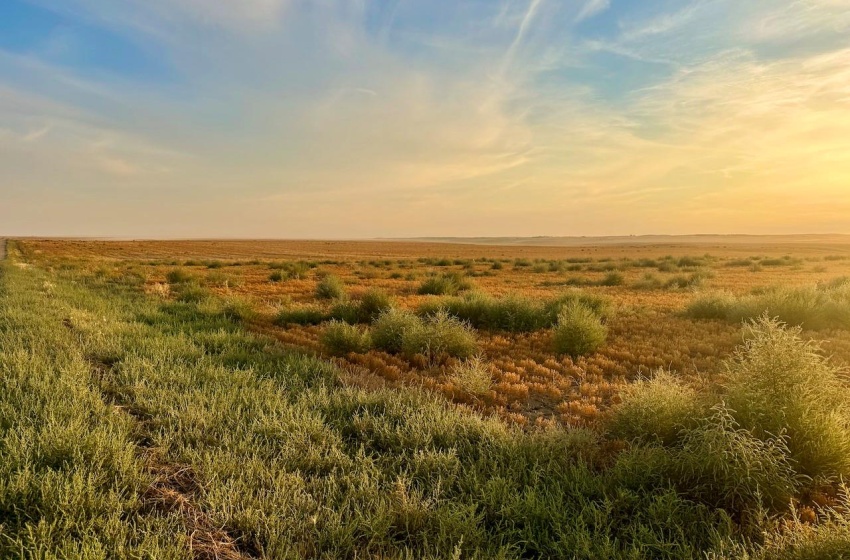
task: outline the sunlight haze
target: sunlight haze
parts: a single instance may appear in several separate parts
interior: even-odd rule
[[[682,234],[699,233],[850,233],[850,2],[843,0],[688,0],[648,2],[633,0],[313,0],[4,0],[0,5],[0,234],[165,237],[352,238],[363,237]]]

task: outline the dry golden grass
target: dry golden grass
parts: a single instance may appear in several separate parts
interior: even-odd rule
[[[741,340],[740,327],[717,321],[691,321],[680,314],[694,296],[694,289],[640,289],[636,287],[649,271],[663,284],[699,272],[706,275],[702,288],[744,294],[759,287],[810,285],[850,274],[850,247],[843,238],[783,238],[772,244],[725,243],[719,237],[717,244],[703,242],[588,246],[508,246],[413,242],[247,241],[130,241],[24,240],[20,245],[29,257],[55,267],[81,265],[98,273],[117,277],[137,275],[140,287],[154,297],[175,297],[166,275],[178,268],[202,283],[213,293],[250,302],[258,314],[251,327],[292,346],[322,354],[320,339],[324,326],[275,326],[273,321],[280,308],[295,305],[331,305],[316,300],[316,285],[323,274],[339,276],[353,299],[375,287],[389,293],[399,307],[414,309],[435,297],[416,294],[418,286],[431,274],[458,273],[466,275],[477,290],[496,296],[515,294],[537,299],[553,298],[572,288],[567,284],[589,284],[579,289],[610,298],[615,310],[607,322],[610,337],[599,352],[576,360],[552,352],[550,329],[525,334],[479,332],[481,353],[494,374],[490,391],[473,394],[458,386],[452,373],[459,363],[451,358],[439,364],[375,351],[332,358],[347,368],[349,382],[366,386],[423,386],[455,401],[529,426],[553,423],[582,424],[596,420],[616,400],[624,384],[661,367],[695,380],[721,372],[721,363]],[[837,364],[850,364],[850,331],[815,332]],[[274,266],[304,260],[303,273],[270,282]],[[780,264],[749,266],[740,263],[750,256],[766,257],[769,263],[791,256]],[[622,286],[597,286],[613,269],[623,276]],[[637,266],[641,260],[654,259],[662,266]],[[686,257],[682,267],[661,265],[666,256],[668,265]]]

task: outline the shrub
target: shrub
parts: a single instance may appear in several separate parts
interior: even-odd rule
[[[477,352],[477,344],[475,334],[469,326],[444,311],[440,311],[434,315],[428,317],[411,328],[405,331],[402,342],[402,352],[409,356],[421,354],[432,361],[447,356],[462,358],[468,358]]]
[[[331,275],[327,275],[318,282],[316,289],[316,297],[320,299],[340,299],[345,296],[345,291],[343,283],[337,276]]]
[[[645,443],[657,442],[663,445],[672,445],[678,441],[681,430],[692,427],[702,408],[696,390],[692,387],[683,383],[670,372],[660,371],[650,379],[643,379],[626,388],[622,394],[622,402],[613,408],[608,424],[609,431],[615,437],[627,440],[639,440]]]
[[[599,283],[600,286],[612,287],[624,285],[625,281],[623,274],[616,272],[609,272]]]
[[[580,302],[571,302],[562,308],[558,316],[558,322],[555,328],[553,342],[555,352],[559,354],[566,354],[574,358],[595,352],[605,341],[607,337],[607,329],[599,316],[592,308]]]
[[[274,283],[283,281],[284,277],[283,273],[279,271],[273,271],[269,276],[269,281],[274,282]]]
[[[391,308],[393,303],[389,295],[382,290],[376,288],[372,288],[365,293],[361,299],[358,307],[360,322],[372,322],[379,316]]]
[[[455,295],[460,292],[471,288],[470,282],[461,275],[456,273],[452,273],[429,277],[420,286],[416,293],[423,295]]]
[[[663,285],[662,281],[658,277],[651,273],[646,273],[641,280],[634,283],[632,287],[639,290],[654,290],[661,289]]]
[[[443,310],[479,329],[500,330],[512,332],[530,332],[547,326],[547,315],[542,306],[532,300],[514,295],[499,299],[481,293],[474,293],[461,298],[454,298],[436,302],[427,302],[419,307],[418,312],[422,315],[431,315]]]
[[[309,306],[302,306],[282,310],[276,318],[275,323],[280,326],[285,326],[290,324],[313,325],[321,323],[329,319],[329,315],[317,307]]]
[[[557,323],[562,310],[566,307],[575,304],[579,304],[593,311],[593,313],[602,318],[607,318],[612,313],[610,301],[604,297],[586,293],[579,290],[573,290],[551,300],[544,305],[545,312],[548,316],[549,325],[553,325]]]
[[[730,512],[755,511],[762,507],[777,508],[787,505],[799,487],[800,480],[788,459],[788,449],[785,438],[780,436],[761,439],[739,426],[730,409],[721,403],[713,407],[713,414],[702,420],[699,426],[684,434],[682,448],[675,460],[676,482],[680,491],[710,505],[723,508]]]
[[[176,299],[181,302],[186,303],[200,303],[209,298],[210,296],[208,291],[196,283],[181,283],[176,292]]]
[[[398,353],[402,351],[403,347],[403,342],[405,333],[420,327],[422,322],[420,318],[406,310],[394,309],[385,310],[375,321],[372,330],[372,339],[374,347],[389,353]]]
[[[831,283],[813,287],[791,288],[771,288],[749,296],[737,297],[726,295],[703,296],[692,302],[685,312],[687,316],[698,319],[709,318],[719,318],[736,322],[755,319],[765,313],[791,325],[800,325],[808,329],[841,328],[850,328],[850,288],[840,282],[836,284]]]
[[[664,285],[665,288],[670,289],[681,289],[681,290],[700,287],[713,275],[706,271],[698,271],[687,276],[681,275],[672,276]]]
[[[225,317],[233,321],[244,321],[252,319],[256,316],[256,312],[251,304],[250,300],[239,297],[232,296],[223,300],[221,313]]]
[[[343,322],[334,320],[329,323],[320,337],[320,341],[323,346],[331,355],[338,356],[343,356],[349,353],[360,353],[367,352],[371,346],[370,338],[368,332],[363,332],[356,326]]]
[[[452,368],[450,376],[453,382],[465,391],[471,394],[480,395],[489,391],[493,383],[491,370],[488,366],[478,355],[464,361]]]
[[[720,319],[725,320],[730,317],[735,306],[735,298],[729,294],[723,293],[715,293],[699,297],[690,303],[685,312],[686,316],[695,319]]]
[[[166,276],[167,281],[171,284],[178,284],[185,283],[189,282],[193,280],[193,276],[187,272],[181,269],[175,269],[168,272]]]
[[[806,475],[830,477],[850,475],[850,395],[841,371],[820,354],[817,344],[801,340],[799,328],[786,328],[776,320],[763,317],[748,326],[748,340],[727,365],[726,398],[738,421],[758,437],[766,439],[777,434],[786,434],[791,456],[800,472]]]

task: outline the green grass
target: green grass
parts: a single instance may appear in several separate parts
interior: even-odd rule
[[[462,291],[470,289],[472,286],[468,279],[458,273],[450,273],[430,277],[423,282],[418,288],[417,293],[421,295],[455,295]]]
[[[574,303],[579,303],[601,316],[608,316],[611,311],[608,299],[577,291],[566,293],[556,298],[541,301],[521,296],[511,295],[500,298],[496,298],[483,293],[472,293],[462,297],[441,299],[422,304],[417,311],[419,315],[427,316],[444,311],[478,329],[513,332],[530,332],[551,327],[557,323],[559,314],[563,308]]]
[[[755,319],[764,314],[775,317],[791,325],[800,325],[807,329],[850,328],[850,281],[844,278],[839,278],[830,283],[811,287],[793,288],[771,288],[751,295],[737,296],[721,293],[710,294],[697,297],[685,311],[686,316],[696,319],[717,319],[735,322]]]
[[[200,302],[161,301],[82,270],[19,269],[3,265],[0,276],[0,558],[194,558],[205,527],[220,529],[247,555],[259,558],[465,558],[688,559],[723,558],[839,558],[847,548],[847,518],[837,512],[817,528],[791,527],[779,533],[771,516],[747,516],[757,530],[743,533],[738,509],[774,507],[798,486],[793,436],[760,436],[726,407],[669,446],[636,442],[620,455],[612,455],[601,432],[556,428],[526,432],[414,390],[361,390],[342,385],[339,371],[328,362],[283,348],[272,340],[251,333],[225,312],[226,303],[211,296]],[[439,341],[461,322],[443,313],[431,319],[416,318],[411,331],[432,329],[427,339]],[[178,495],[184,509],[169,507],[156,485]],[[375,331],[385,318],[399,312],[385,311],[375,323]],[[758,349],[751,345],[742,350],[742,360]],[[734,391],[732,382],[723,391],[728,401]]]
[[[316,297],[320,299],[342,299],[345,295],[345,288],[341,279],[334,275],[325,275],[318,283],[316,289]]]
[[[559,354],[565,354],[575,358],[590,354],[599,349],[607,338],[607,330],[600,317],[591,307],[579,302],[572,302],[563,307],[558,316],[558,321],[554,329],[553,342],[554,351]]]
[[[730,512],[755,512],[766,507],[768,511],[781,510],[806,485],[814,486],[847,478],[850,473],[850,402],[846,373],[823,357],[817,345],[800,338],[800,328],[787,328],[776,320],[763,318],[748,324],[745,343],[727,363],[723,384],[700,396],[695,389],[667,374],[639,383],[624,394],[622,403],[612,410],[608,428],[614,435],[644,444],[660,444],[659,465],[667,461],[670,476],[682,493]]]
[[[327,325],[321,336],[320,341],[327,352],[335,356],[343,356],[350,353],[363,353],[368,351],[372,345],[369,333],[361,330],[356,326],[340,321],[333,320]]]
[[[389,309],[383,313],[377,318],[372,327],[372,338],[375,348],[394,354],[402,352],[405,333],[409,332],[420,326],[421,319],[415,315],[407,311],[398,309]]]

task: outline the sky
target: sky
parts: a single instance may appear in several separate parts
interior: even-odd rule
[[[850,0],[72,0],[1,0],[0,5],[0,234],[51,236],[335,238],[443,236],[540,236],[723,233],[850,233]]]

